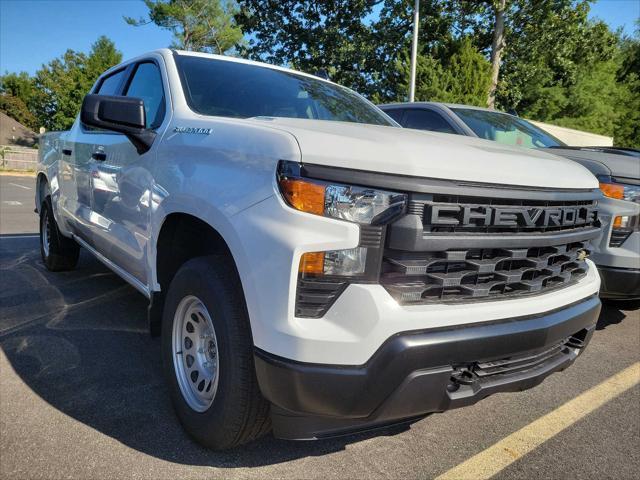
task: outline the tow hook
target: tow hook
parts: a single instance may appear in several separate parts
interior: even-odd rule
[[[469,368],[463,367],[455,369],[451,376],[451,382],[446,389],[450,392],[453,392],[459,389],[461,385],[469,385],[473,384],[475,380],[475,376]]]

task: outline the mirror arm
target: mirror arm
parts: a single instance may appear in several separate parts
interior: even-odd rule
[[[147,152],[151,147],[157,135],[156,132],[150,129],[146,129],[139,132],[133,133],[124,133],[127,137],[132,143],[136,149],[138,154],[141,155]]]

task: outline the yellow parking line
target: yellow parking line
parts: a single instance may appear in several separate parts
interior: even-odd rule
[[[640,382],[640,363],[639,361],[547,414],[510,435],[483,451],[437,477],[436,480],[489,479],[517,460],[598,408],[636,385]]]

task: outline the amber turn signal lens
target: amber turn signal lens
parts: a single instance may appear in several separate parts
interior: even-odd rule
[[[298,179],[291,179],[285,178],[280,180],[280,187],[284,197],[291,206],[296,209],[301,211],[320,215],[324,215],[325,199],[325,186]]]
[[[621,228],[622,226],[622,217],[620,216],[616,216],[613,223],[613,228]]]
[[[620,199],[624,199],[624,186],[616,184],[604,183],[600,183],[600,189],[604,195],[611,198]]]
[[[309,252],[302,255],[299,266],[299,273],[308,274],[313,274],[322,275],[324,272],[324,252]]]

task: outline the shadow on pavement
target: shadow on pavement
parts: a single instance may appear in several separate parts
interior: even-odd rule
[[[213,452],[200,447],[185,434],[174,415],[162,378],[158,340],[149,337],[146,324],[146,300],[83,250],[76,272],[49,273],[41,263],[37,238],[13,238],[0,236],[0,273],[3,287],[0,291],[0,345],[16,373],[37,394],[51,405],[73,418],[139,451],[171,462],[231,468],[274,464],[302,457],[320,455],[344,449],[346,444],[369,438],[375,434],[361,434],[341,439],[316,442],[289,442],[277,440],[270,436],[238,449],[221,453]],[[400,429],[389,429],[385,434],[396,434]]]
[[[596,330],[603,330],[609,326],[621,323],[625,319],[626,315],[622,311],[636,310],[640,308],[640,301],[636,300],[612,301],[614,300],[603,300],[602,310],[596,326]]]

